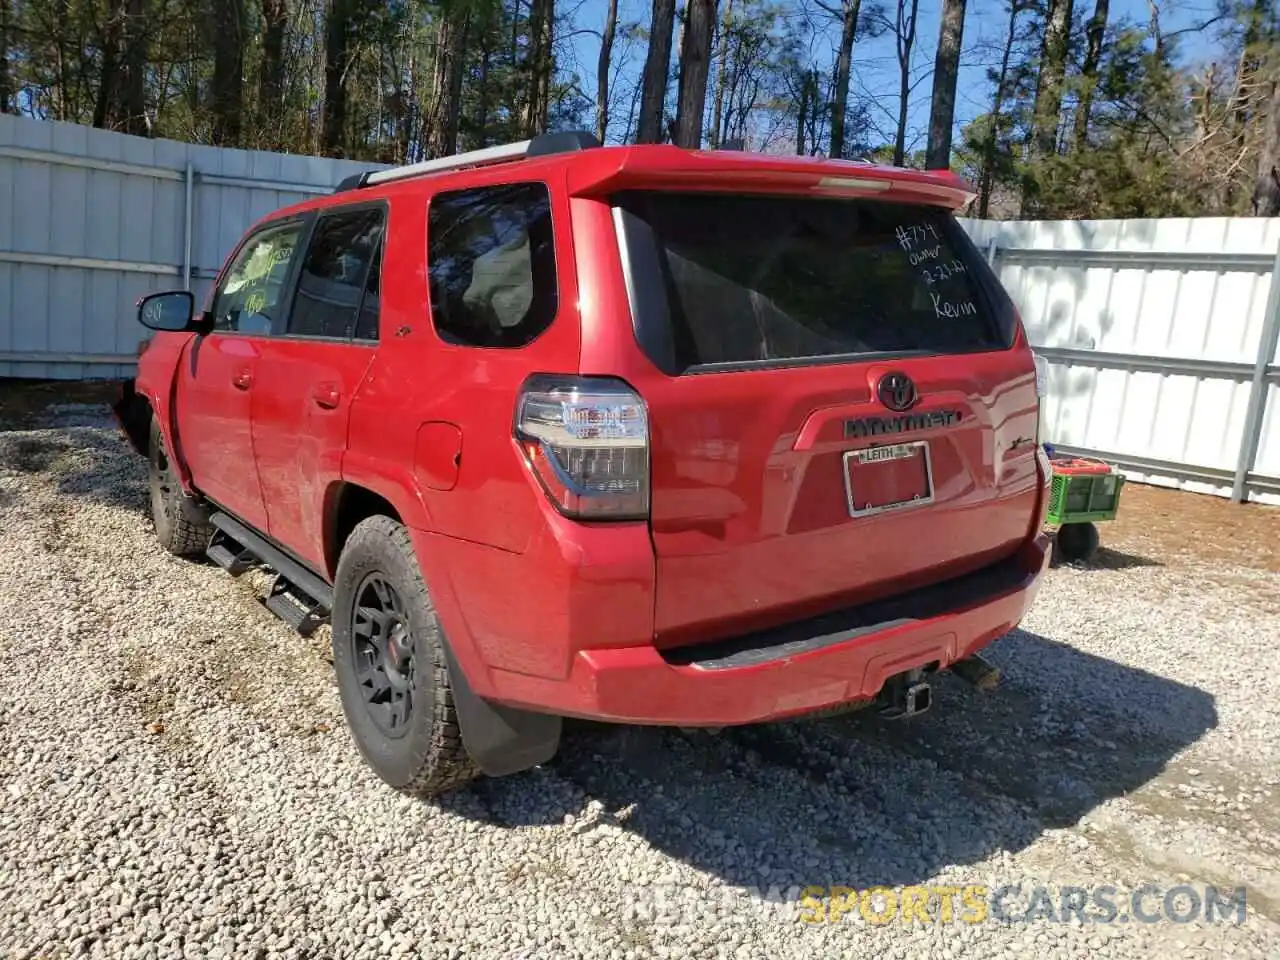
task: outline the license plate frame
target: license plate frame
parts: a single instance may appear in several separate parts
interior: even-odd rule
[[[929,445],[929,441],[919,440],[870,447],[846,451],[843,456],[842,465],[848,512],[851,518],[858,518],[930,504],[934,501],[934,483]],[[855,493],[853,486],[850,461],[855,459],[863,465],[890,460],[905,459],[916,456],[921,451],[925,475],[925,493],[903,500],[858,508],[855,504]]]

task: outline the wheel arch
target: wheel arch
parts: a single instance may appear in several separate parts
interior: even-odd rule
[[[151,399],[144,393],[138,391],[135,381],[131,379],[122,384],[119,396],[112,406],[113,412],[126,439],[135,452],[144,457],[148,456],[150,451],[150,429],[154,411]]]
[[[469,755],[486,775],[495,777],[513,774],[549,760],[557,752],[562,730],[562,719],[558,716],[536,713],[485,700],[474,685],[477,680],[488,681],[487,670],[458,613],[457,604],[437,557],[423,557],[420,549],[415,548],[416,559],[442,623],[441,644],[448,664],[461,737]],[[325,498],[325,562],[330,581],[336,583],[338,561],[347,538],[355,527],[370,516],[384,515],[410,527],[420,515],[412,509],[416,501],[410,496],[406,510],[396,506],[397,494],[386,488],[388,495],[362,483],[344,480],[330,485]]]
[[[326,491],[323,512],[323,547],[325,571],[331,583],[336,578],[337,566],[343,547],[354,528],[362,521],[370,517],[380,515],[387,516],[400,523],[404,523],[403,513],[394,505],[391,499],[363,484],[343,480],[332,483]]]

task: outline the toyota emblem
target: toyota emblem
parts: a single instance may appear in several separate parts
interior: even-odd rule
[[[916,402],[918,397],[915,385],[904,373],[888,373],[879,380],[877,391],[879,399],[884,406],[892,410],[901,412],[910,409]]]

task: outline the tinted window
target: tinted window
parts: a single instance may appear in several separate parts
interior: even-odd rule
[[[947,353],[999,348],[1009,344],[1013,325],[995,279],[953,218],[938,208],[880,201],[690,194],[636,193],[617,200],[635,219],[627,230],[636,299],[657,304],[667,349],[676,370],[699,364],[782,361],[865,353]]]
[[[544,184],[525,183],[438,194],[430,201],[428,229],[428,263],[433,321],[440,336],[449,342],[486,347],[511,347],[525,345],[547,328],[556,313],[558,297],[549,194]]]
[[[379,339],[379,295],[381,264],[384,244],[380,244],[372,259],[358,318],[355,333],[357,339],[375,341]]]
[[[279,328],[283,297],[291,263],[302,231],[302,223],[296,222],[262,230],[246,242],[232,264],[214,300],[213,311],[216,329],[266,335]]]
[[[289,334],[350,339],[354,333],[371,266],[380,244],[383,226],[383,211],[380,207],[333,213],[323,216],[316,225],[301,269],[293,307],[289,320]]]

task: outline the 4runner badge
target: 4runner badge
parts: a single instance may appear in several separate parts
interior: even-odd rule
[[[961,410],[936,410],[909,414],[893,417],[871,417],[845,421],[844,434],[845,438],[857,438],[914,431],[954,425],[960,422],[962,415]]]

